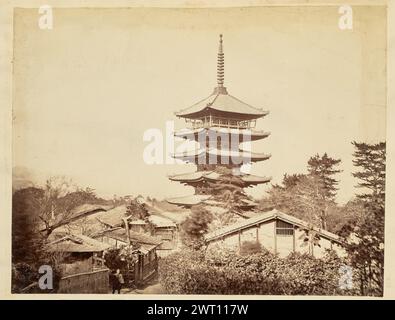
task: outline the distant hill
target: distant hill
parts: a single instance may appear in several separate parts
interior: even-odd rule
[[[31,170],[25,167],[21,167],[17,166],[18,167],[13,167],[12,174],[12,190],[13,192],[20,189],[31,187],[35,186],[35,179],[34,175]]]

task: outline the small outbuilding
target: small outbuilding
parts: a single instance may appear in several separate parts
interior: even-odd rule
[[[210,246],[218,245],[233,249],[239,250],[244,242],[257,242],[263,247],[281,257],[284,257],[293,252],[297,252],[310,254],[316,257],[322,257],[328,248],[337,252],[340,256],[344,256],[345,252],[340,237],[328,231],[315,227],[308,223],[293,216],[281,212],[277,210],[272,211],[259,214],[231,225],[221,228],[210,233],[205,236],[206,243]]]
[[[47,244],[46,249],[47,251],[58,255],[59,265],[61,271],[62,277],[59,282],[59,286],[58,293],[107,293],[109,284],[109,270],[105,266],[102,257],[104,251],[110,248],[110,245],[101,242],[89,237],[82,235],[78,235],[68,234]]]

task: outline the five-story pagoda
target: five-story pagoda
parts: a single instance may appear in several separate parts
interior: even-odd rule
[[[195,187],[195,194],[190,196],[168,199],[169,203],[175,204],[185,207],[190,207],[199,203],[229,200],[236,202],[234,206],[241,210],[251,209],[255,205],[244,192],[244,188],[269,182],[271,178],[242,173],[241,166],[270,158],[269,154],[251,152],[240,148],[240,142],[244,145],[256,140],[266,138],[271,133],[255,130],[256,120],[267,115],[268,111],[253,107],[230,95],[224,85],[224,59],[222,35],[220,35],[217,68],[217,85],[211,95],[188,108],[176,112],[176,116],[185,119],[190,128],[175,132],[175,136],[199,142],[199,147],[190,151],[174,154],[173,157],[188,163],[197,164],[197,172],[188,173],[170,176],[168,179]]]

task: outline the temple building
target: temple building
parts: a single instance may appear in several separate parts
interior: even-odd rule
[[[271,154],[253,152],[244,146],[251,146],[251,142],[268,137],[271,133],[255,129],[257,119],[265,117],[269,112],[252,106],[229,94],[227,89],[224,85],[224,56],[222,34],[220,36],[217,65],[217,85],[210,96],[183,110],[175,113],[177,117],[185,119],[188,128],[175,132],[175,136],[183,139],[195,141],[196,148],[182,153],[175,153],[173,157],[187,163],[191,163],[197,166],[198,171],[170,176],[169,179],[195,188],[195,195],[166,200],[170,203],[188,207],[202,203],[211,203],[227,201],[232,201],[240,211],[251,210],[256,204],[245,194],[244,189],[250,187],[269,182],[272,178],[256,176],[246,173],[244,169],[252,163],[269,159]]]

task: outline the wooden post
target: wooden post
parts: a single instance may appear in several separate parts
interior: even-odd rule
[[[295,237],[296,229],[294,224],[293,227],[293,252],[296,252],[296,241]]]
[[[241,232],[239,229],[238,236],[239,248],[239,252],[241,249]]]
[[[128,244],[129,250],[130,250],[131,243],[130,236],[129,225],[127,219],[128,218],[123,218],[122,220],[124,221],[126,232]]]
[[[134,270],[134,278],[136,286],[138,285],[139,277],[139,258],[138,256],[136,263],[135,261]]]

